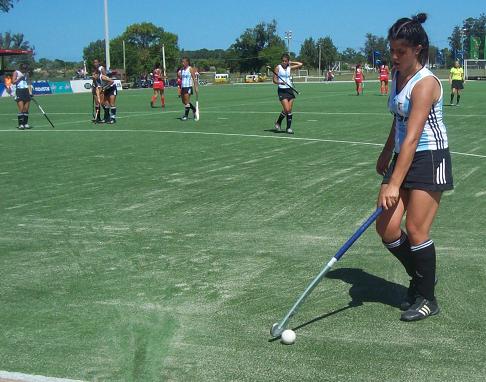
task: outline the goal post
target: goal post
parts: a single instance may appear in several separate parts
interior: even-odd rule
[[[486,80],[486,59],[465,59],[464,62],[464,80]]]

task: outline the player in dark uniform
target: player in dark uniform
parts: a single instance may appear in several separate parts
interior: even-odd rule
[[[105,110],[108,108],[109,112],[107,117],[105,113],[105,123],[113,124],[116,123],[116,115],[117,109],[116,107],[117,89],[116,83],[114,81],[111,77],[111,72],[101,76],[102,80],[102,87],[104,96],[105,106]]]
[[[406,299],[402,304],[401,321],[416,321],[438,313],[439,307],[435,296],[436,268],[436,254],[434,244],[430,237],[430,230],[439,207],[442,192],[453,188],[451,161],[448,146],[447,131],[442,118],[443,92],[441,83],[425,65],[428,57],[429,39],[421,24],[428,18],[424,13],[410,18],[401,18],[389,29],[388,36],[394,70],[388,107],[394,116],[392,127],[376,166],[377,172],[384,176],[377,203],[385,209],[377,221],[376,226],[386,248],[401,262],[411,279]],[[401,222],[406,213],[405,231],[401,229]]]
[[[18,129],[24,130],[25,129],[29,129],[30,127],[28,123],[30,102],[31,100],[31,92],[28,69],[28,64],[22,63],[19,70],[15,70],[13,74],[12,81],[13,85],[15,85],[15,100],[17,104],[18,110]]]
[[[286,131],[289,135],[294,133],[291,127],[292,121],[292,111],[295,94],[291,87],[292,85],[292,80],[291,71],[301,68],[303,65],[301,62],[293,61],[291,63],[289,54],[283,54],[281,57],[281,63],[275,67],[274,72],[278,74],[278,76],[274,74],[273,79],[274,84],[278,85],[278,96],[283,109],[274,125],[275,131],[280,131],[283,119],[286,118]]]

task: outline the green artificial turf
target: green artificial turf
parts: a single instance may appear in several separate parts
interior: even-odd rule
[[[0,99],[0,370],[95,381],[483,381],[486,370],[485,294],[486,290],[485,224],[486,190],[486,83],[467,83],[459,107],[444,107],[453,163],[455,190],[445,194],[432,233],[438,253],[438,277],[437,294],[442,311],[439,315],[418,323],[400,323],[398,305],[408,283],[404,270],[385,250],[372,227],[355,244],[316,289],[290,323],[297,333],[297,343],[288,347],[270,339],[270,325],[282,318],[309,282],[373,210],[380,180],[373,167],[390,128],[391,118],[377,83],[366,84],[364,96],[355,97],[352,83],[299,84],[300,95],[294,105],[294,136],[271,132],[279,107],[274,85],[206,86],[200,90],[201,121],[179,121],[183,108],[173,89],[167,89],[167,111],[149,108],[151,90],[121,91],[118,100],[118,124],[92,125],[90,94],[37,97],[56,126],[53,130],[32,104],[30,132],[16,130],[16,106],[11,99]]]

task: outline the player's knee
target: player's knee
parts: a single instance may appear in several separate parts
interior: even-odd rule
[[[425,241],[429,238],[429,230],[418,224],[412,221],[407,221],[406,226],[406,230],[411,243],[418,244],[419,244]]]

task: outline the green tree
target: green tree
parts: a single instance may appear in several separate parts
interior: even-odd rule
[[[92,66],[94,59],[98,59],[104,62],[105,56],[105,47],[104,40],[96,40],[98,41],[91,42],[88,46],[83,49],[83,59],[86,60],[88,71],[92,70]]]
[[[460,51],[462,50],[463,42],[462,34],[463,32],[460,26],[455,26],[453,29],[451,36],[448,38],[449,42],[449,45],[454,56],[455,56],[454,52]]]
[[[479,56],[484,57],[485,48],[486,26],[486,14],[482,13],[478,18],[473,18],[471,17],[464,20],[462,27],[458,26],[454,27],[450,37],[448,38],[450,47],[453,52],[464,49],[466,58],[468,57],[469,43],[471,36],[480,38]]]
[[[123,42],[125,40],[127,76],[137,75],[146,70],[151,70],[157,62],[162,63],[162,44],[165,48],[166,65],[168,71],[174,71],[179,59],[178,37],[174,34],[166,31],[162,28],[150,23],[145,22],[128,26],[122,35],[116,37],[110,41],[110,59],[112,68],[123,68]],[[94,58],[99,58],[104,61],[105,54],[104,41],[99,40],[89,44],[83,51],[83,58],[91,64]]]
[[[8,12],[12,7],[13,9],[13,0],[0,0],[0,11],[4,12]]]
[[[366,58],[366,62],[372,65],[374,62],[374,52],[379,52],[381,59],[385,61],[390,62],[390,56],[388,46],[388,42],[386,38],[377,36],[370,33],[367,33],[365,37],[365,45],[363,49],[363,52]]]
[[[24,33],[17,33],[13,34],[9,32],[0,33],[0,49],[13,49],[30,50],[34,50],[29,41],[24,40]],[[33,67],[34,61],[33,55],[22,55],[18,56],[10,56],[5,58],[5,67],[14,67],[21,63],[26,63]]]
[[[269,23],[262,22],[258,24],[253,28],[247,28],[240,37],[236,39],[235,43],[229,48],[229,56],[231,60],[237,62],[239,65],[231,65],[241,72],[259,72],[264,65],[268,64],[271,60],[275,61],[276,51],[281,48],[280,54],[285,51],[285,44],[282,38],[277,35],[277,22],[274,20]]]
[[[354,65],[358,63],[364,63],[366,59],[364,55],[360,52],[352,48],[346,48],[340,55],[340,60],[344,61],[344,62],[349,64]]]
[[[323,69],[331,67],[334,63],[338,60],[339,56],[337,49],[334,44],[331,38],[329,36],[322,38],[317,39],[317,49],[321,48],[321,68]]]
[[[300,60],[308,67],[314,68],[318,67],[318,48],[315,41],[312,37],[304,40],[301,46],[299,56]]]

